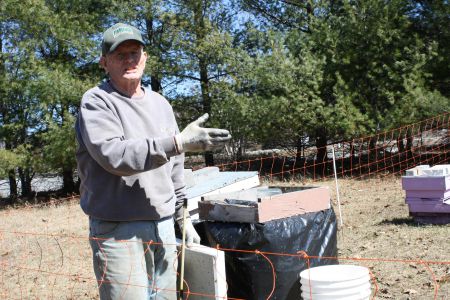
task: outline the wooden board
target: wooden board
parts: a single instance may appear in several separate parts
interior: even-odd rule
[[[238,203],[229,204],[224,201],[220,200],[207,200],[205,201],[201,201],[198,203],[199,211],[199,219],[203,220],[216,221],[230,222],[253,223],[258,223],[259,221],[258,203],[254,202],[255,206],[253,206],[246,204],[236,204]]]
[[[428,165],[420,165],[410,169],[406,170],[405,175],[408,176],[412,176],[423,175],[423,171],[424,169],[428,169],[431,167]]]
[[[450,165],[446,164],[443,165],[436,165],[430,168],[426,169],[423,170],[423,174],[427,175],[436,176],[443,176],[450,175]]]
[[[257,201],[238,199],[205,200],[198,203],[199,211],[199,218],[204,220],[230,222],[255,223],[263,223],[272,220],[285,218],[296,215],[328,209],[330,208],[330,192],[328,187],[315,187],[306,189],[302,188],[300,190],[262,198]]]
[[[206,176],[199,176],[200,180],[198,183],[196,178],[196,184],[192,187],[187,189],[187,195],[188,199],[190,199],[210,193],[235,183],[241,182],[245,180],[250,178],[254,179],[255,178],[259,181],[258,173],[252,171],[248,172],[225,172],[215,173],[213,172],[211,177],[207,176],[208,173],[205,174]],[[193,172],[195,177],[196,173],[202,171],[200,170]],[[252,186],[243,187],[246,188],[254,187]]]
[[[227,299],[227,287],[224,252],[216,249],[196,244],[195,244],[190,247],[187,247],[185,253],[185,269],[184,278],[186,283],[184,286],[184,291],[192,293],[187,298],[194,300]],[[181,241],[177,239],[178,250],[181,250]],[[181,265],[179,262],[178,266],[179,270]]]
[[[202,197],[202,201],[207,200],[214,200],[214,201],[230,199],[243,200],[252,201],[257,202],[258,198],[261,198],[260,193],[269,190],[269,186],[256,186],[258,187],[254,187],[237,191],[223,193],[217,194],[212,194],[206,195]]]
[[[188,210],[190,215],[193,220],[198,219],[198,203],[201,199],[203,197],[210,195],[215,195],[239,191],[255,187],[260,184],[258,173],[252,171],[250,172],[223,172],[217,173],[213,172],[211,177],[202,177],[203,179],[195,185],[187,189],[188,205]],[[193,172],[195,174],[201,170]]]
[[[422,175],[435,176],[443,176],[450,175],[450,164],[444,164],[442,165],[436,165],[432,167],[428,165],[419,165],[411,169],[406,170],[405,175],[408,176],[418,176]]]

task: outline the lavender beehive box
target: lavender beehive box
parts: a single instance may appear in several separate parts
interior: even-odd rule
[[[402,176],[402,186],[404,190],[432,190],[445,191],[450,190],[450,175],[442,176],[432,176],[423,175],[419,176]]]

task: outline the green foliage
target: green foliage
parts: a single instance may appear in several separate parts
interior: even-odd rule
[[[405,119],[400,110],[413,107],[405,104],[412,100],[410,93],[411,88],[406,77],[412,75],[416,78],[415,92],[435,98],[441,96],[429,90],[429,78],[425,66],[436,57],[432,47],[425,45],[417,34],[412,33],[412,24],[408,17],[409,7],[407,2],[400,0],[385,2],[362,0],[357,2],[351,1],[343,1],[330,7],[328,3],[316,2],[309,16],[307,30],[295,29],[288,32],[288,48],[300,59],[308,52],[316,62],[322,61],[322,78],[316,83],[320,85],[320,97],[324,102],[325,107],[322,114],[317,118],[318,123],[311,132],[311,137],[318,130],[324,135],[332,139],[347,138],[351,135],[367,133],[372,133],[378,130],[391,128],[393,124],[400,125],[412,118]],[[426,116],[445,111],[445,105],[437,109],[430,106],[422,107],[420,116]],[[301,9],[297,12],[301,15],[305,12]],[[441,98],[441,102],[445,102],[445,98]]]
[[[425,0],[411,1],[409,14],[412,24],[411,33],[419,35],[424,44],[433,49],[434,55],[432,60],[427,61],[425,68],[430,75],[430,79],[423,83],[431,90],[437,90],[446,97],[450,97],[450,81],[449,77],[450,71],[450,10],[450,3],[446,0]]]
[[[86,88],[99,80],[98,72],[88,71],[96,55],[92,55],[97,47],[95,40],[101,20],[96,13],[90,10],[102,7],[102,1],[23,1],[5,0],[0,11],[0,43],[1,47],[0,68],[1,105],[0,118],[2,140],[9,151],[17,155],[20,159],[11,160],[10,169],[20,168],[23,187],[30,184],[33,173],[51,170],[55,171],[65,166],[75,169],[74,150],[74,139],[70,140],[73,135],[73,117],[69,114],[76,114],[81,96]],[[59,140],[50,138],[52,134],[56,137],[59,133]],[[54,157],[61,158],[57,163]],[[29,186],[22,190],[31,190]],[[61,145],[60,141],[68,141]],[[56,127],[63,129],[58,131]]]
[[[3,149],[0,149],[0,178],[7,178],[9,170],[14,169],[18,166],[21,165],[21,160],[22,160],[20,156],[12,151]]]
[[[405,124],[410,124],[444,112],[450,111],[450,100],[437,91],[426,90],[424,80],[418,72],[413,72],[409,74],[405,74],[404,79],[404,84],[405,92],[402,96],[402,100],[387,117],[386,122],[393,129]]]
[[[45,161],[45,165],[48,169],[48,171],[54,171],[59,168],[66,167],[73,168],[76,164],[75,158],[76,144],[74,126],[75,119],[71,114],[67,113],[65,115],[65,120],[61,126],[54,123],[50,123],[48,131],[42,134],[41,137],[44,143],[43,149],[43,160]]]
[[[0,150],[0,172],[21,168],[28,173],[75,169],[75,142],[73,126],[82,94],[105,76],[97,65],[101,33],[114,22],[130,22],[142,31],[149,56],[144,84],[165,95],[173,103],[181,128],[204,112],[212,114],[207,126],[227,127],[233,135],[232,151],[236,159],[253,145],[294,147],[305,141],[326,143],[393,128],[450,110],[449,91],[449,1],[424,1],[402,0],[383,1],[361,0],[356,1],[208,0],[183,1],[179,0],[122,1],[82,0],[3,0],[0,9],[0,141],[6,148]]]
[[[32,145],[28,144],[21,144],[13,150],[0,149],[0,178],[7,177],[10,170],[15,170],[18,168],[26,169],[30,170],[43,171],[43,167],[44,165],[40,157],[40,153],[34,150]]]

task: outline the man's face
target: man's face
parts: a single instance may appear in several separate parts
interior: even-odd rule
[[[141,44],[133,40],[129,40],[122,43],[112,52],[101,58],[100,63],[102,66],[108,73],[113,83],[120,86],[133,81],[140,81],[143,75],[147,58],[147,54],[144,52]]]

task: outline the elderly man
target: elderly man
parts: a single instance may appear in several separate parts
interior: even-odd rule
[[[100,64],[109,76],[109,80],[87,91],[83,96],[76,125],[76,134],[79,146],[77,150],[78,169],[81,182],[81,208],[89,216],[90,228],[90,242],[93,253],[93,262],[101,299],[177,299],[176,284],[177,254],[174,227],[175,220],[182,227],[183,202],[185,198],[184,165],[184,152],[212,150],[221,147],[231,138],[227,130],[203,128],[199,126],[209,118],[206,114],[190,124],[180,133],[170,104],[162,96],[143,87],[141,81],[145,67],[147,55],[143,50],[144,43],[140,32],[135,27],[119,23],[104,31]],[[184,225],[188,243],[199,243],[200,239],[188,217]]]

